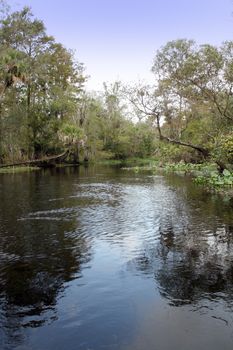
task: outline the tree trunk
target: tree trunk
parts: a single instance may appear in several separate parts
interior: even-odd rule
[[[164,140],[171,143],[187,147],[191,148],[199,152],[204,158],[206,160],[208,159],[210,155],[210,151],[209,150],[198,145],[194,145],[189,143],[178,140],[172,139],[163,135],[161,130],[159,116],[157,113],[156,118],[157,127],[158,131],[160,140]],[[228,169],[225,163],[221,161],[217,160],[215,160],[216,165],[217,163],[219,173],[222,174],[226,168],[228,171]]]
[[[27,88],[27,105],[26,112],[27,124],[27,128],[28,146],[28,156],[30,157],[31,150],[30,139],[30,130],[32,127],[32,123],[30,114],[31,96],[31,88],[30,83],[29,81]],[[34,149],[33,151],[33,158],[34,156]]]

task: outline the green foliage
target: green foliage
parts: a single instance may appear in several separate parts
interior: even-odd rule
[[[166,139],[170,143],[180,144],[191,149],[196,153],[199,152],[199,161],[205,158],[212,157],[213,160],[232,162],[232,157],[230,149],[231,135],[225,144],[224,138],[228,137],[229,132],[232,128],[233,118],[233,103],[232,94],[233,82],[232,78],[233,56],[233,42],[225,42],[221,47],[217,47],[207,44],[198,46],[194,41],[183,39],[169,42],[157,52],[152,69],[157,80],[157,84],[156,93],[154,93],[154,106],[150,105],[150,110],[155,111],[155,117],[164,118],[164,123],[160,126],[159,133],[162,140]]]
[[[233,185],[233,173],[225,169],[222,175],[216,172],[212,172],[209,176],[198,176],[195,180],[196,183],[199,184],[203,184],[209,186],[207,187],[215,188],[232,187]]]
[[[217,170],[215,164],[207,163],[197,164],[193,164],[181,162],[179,163],[175,163],[167,164],[163,169],[168,172],[183,173],[192,175],[195,183],[204,185],[208,187],[218,189],[225,188],[233,186],[233,173],[225,169],[221,175]]]
[[[59,139],[59,131],[65,121],[69,122],[76,113],[79,105],[79,97],[82,92],[85,80],[82,64],[75,61],[71,52],[66,49],[52,37],[47,35],[43,22],[34,18],[29,8],[25,7],[21,10],[6,15],[0,22],[0,127],[0,162],[15,161],[24,158],[40,157],[44,154],[57,152],[62,145]]]
[[[40,170],[41,169],[37,167],[23,166],[18,167],[20,166],[16,167],[11,167],[3,168],[1,169],[0,167],[0,174],[16,174],[20,173],[36,171],[36,170]]]
[[[164,169],[167,171],[175,172],[179,172],[192,173],[196,171],[204,170],[203,169],[203,164],[196,164],[180,162],[178,163],[171,163],[166,165]]]
[[[71,124],[66,123],[62,125],[61,130],[61,137],[64,141],[64,143],[70,144],[74,144],[79,142],[84,136],[83,130],[81,128]]]
[[[233,163],[233,132],[229,132],[231,133],[224,134],[220,134],[220,136],[219,137],[215,139],[215,143],[213,148],[212,150],[212,154],[215,159],[221,159],[228,163]]]
[[[182,161],[186,163],[197,163],[201,161],[200,157],[194,150],[176,145],[168,142],[165,142],[157,141],[155,150],[154,155],[160,162],[161,165],[165,165],[168,163],[178,163]]]
[[[208,177],[212,173],[217,171],[216,165],[211,163],[195,163],[197,164],[189,163],[185,163],[181,161],[182,162],[176,163],[171,163],[167,164],[162,168],[167,172],[173,172],[179,174],[188,174],[195,178],[202,176]]]

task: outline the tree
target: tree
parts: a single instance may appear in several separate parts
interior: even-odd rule
[[[126,89],[127,96],[140,115],[140,118],[145,117],[151,120],[157,128],[159,139],[174,144],[187,147],[198,152],[205,160],[213,155],[213,150],[220,132],[227,134],[232,126],[232,96],[233,82],[232,78],[233,56],[233,42],[224,43],[220,49],[210,45],[205,45],[197,46],[193,40],[177,40],[168,43],[157,52],[152,69],[155,76],[155,82],[154,86],[140,85],[136,87]],[[221,159],[214,158],[222,172],[226,166]]]
[[[21,149],[22,153],[32,158],[36,158],[43,154],[56,151],[57,146],[61,146],[58,137],[58,131],[63,122],[76,114],[80,101],[80,96],[85,81],[83,65],[75,60],[72,52],[66,49],[52,37],[47,35],[43,22],[34,18],[30,8],[26,7],[22,10],[8,14],[1,22],[0,29],[0,64],[2,68],[0,78],[1,95],[0,100],[0,110],[1,154],[2,161],[5,155],[9,154],[8,147],[8,133],[3,130],[7,130],[10,119],[16,119],[21,118],[21,126],[18,135],[14,135],[20,144],[16,147]]]

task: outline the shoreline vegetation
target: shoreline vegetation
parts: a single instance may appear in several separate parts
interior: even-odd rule
[[[208,190],[231,195],[233,198],[233,171],[225,170],[220,174],[217,167],[216,163],[196,163],[198,164],[180,162],[178,163],[170,163],[162,164],[155,160],[147,165],[143,166],[125,167],[124,170],[130,170],[135,172],[144,171],[149,171],[155,174],[159,172],[166,173],[172,173],[183,176],[187,175],[192,177],[194,183],[203,187]]]
[[[9,167],[3,168],[1,169],[0,167],[0,174],[12,174],[21,173],[37,171],[41,169],[42,168],[37,167],[25,166],[16,166],[14,167]]]

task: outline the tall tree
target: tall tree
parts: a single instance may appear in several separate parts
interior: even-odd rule
[[[23,10],[11,13],[6,18],[1,21],[0,32],[0,63],[3,68],[0,78],[1,82],[1,122],[4,114],[3,107],[3,100],[9,104],[5,106],[5,113],[9,113],[10,109],[14,113],[22,116],[22,126],[21,134],[23,134],[21,148],[27,153],[29,157],[38,157],[41,153],[45,153],[51,151],[56,148],[56,144],[59,145],[58,137],[58,132],[59,126],[64,119],[69,118],[77,112],[78,105],[85,80],[83,65],[75,61],[73,53],[64,48],[61,44],[57,43],[53,37],[47,35],[43,22],[39,20],[35,19],[29,8],[25,7]],[[9,101],[10,94],[15,100]],[[9,90],[14,91],[14,94]],[[3,125],[0,129],[3,130]]]

